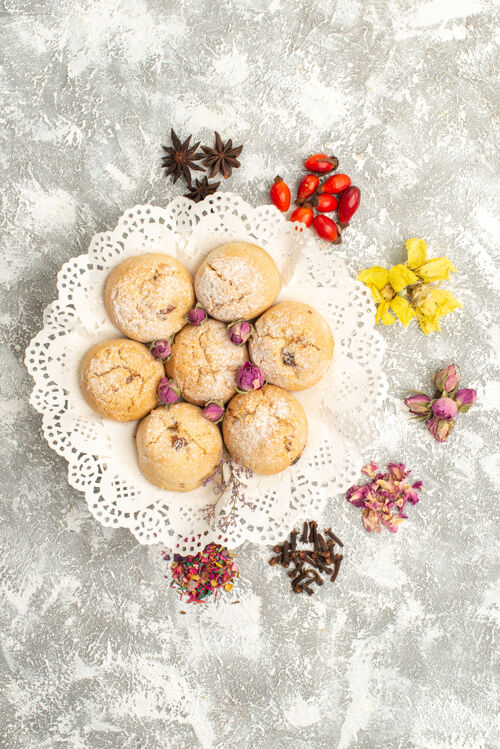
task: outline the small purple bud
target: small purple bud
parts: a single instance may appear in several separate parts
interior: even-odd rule
[[[460,371],[457,365],[451,364],[434,374],[433,380],[436,387],[437,391],[442,392],[450,393],[456,389],[460,381]]]
[[[405,399],[404,402],[407,407],[412,414],[417,415],[425,415],[430,414],[430,408],[431,398],[424,394],[416,394]]]
[[[455,398],[455,402],[457,406],[459,411],[463,413],[467,413],[470,408],[476,403],[477,397],[477,391],[474,389],[461,389],[456,391]]]
[[[229,333],[231,342],[235,345],[239,346],[245,344],[248,339],[252,333],[252,325],[248,321],[242,320],[231,324],[228,328]]]
[[[171,348],[170,341],[166,340],[160,340],[153,342],[150,350],[154,357],[158,359],[166,361],[170,358],[172,353]]]
[[[180,400],[180,393],[174,380],[164,377],[160,381],[158,388],[158,397],[161,402],[166,405],[170,405]]]
[[[207,316],[207,314],[203,308],[199,305],[196,305],[196,307],[190,310],[187,316],[187,320],[190,324],[194,325],[199,326]]]
[[[246,361],[240,368],[237,378],[237,386],[240,391],[249,391],[261,389],[264,383],[265,379],[263,372],[255,365],[248,361]]]
[[[458,410],[457,405],[454,400],[448,397],[442,397],[435,401],[432,406],[432,410],[435,416],[437,416],[439,419],[447,421],[455,418]]]
[[[442,420],[435,416],[427,422],[427,426],[430,432],[438,442],[445,442],[449,436],[455,424],[455,420]]]
[[[204,417],[214,423],[217,423],[221,421],[224,415],[224,407],[222,403],[217,401],[212,401],[207,403],[202,412]]]

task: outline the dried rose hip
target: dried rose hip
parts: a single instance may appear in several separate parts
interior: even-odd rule
[[[329,177],[326,181],[322,186],[321,190],[325,193],[336,194],[340,193],[351,185],[351,180],[349,176],[345,174],[338,173]]]
[[[289,220],[292,221],[302,222],[308,227],[310,226],[313,220],[313,209],[308,205],[304,205],[297,208],[291,215]]]
[[[336,223],[328,217],[323,215],[316,215],[313,220],[312,224],[318,236],[325,240],[337,243],[340,243],[340,235]]]
[[[328,193],[324,193],[318,195],[316,199],[315,206],[317,210],[323,213],[327,213],[333,211],[337,208],[338,204],[338,199],[333,195]]]
[[[276,176],[273,184],[270,189],[270,198],[272,202],[282,213],[289,209],[291,198],[290,190],[287,184],[282,179],[280,176]]]
[[[360,203],[360,189],[355,186],[351,186],[342,192],[339,200],[338,213],[339,221],[344,224],[348,224],[351,218],[358,208]]]
[[[334,156],[329,156],[325,154],[320,153],[309,156],[304,162],[304,165],[307,170],[319,174],[325,174],[337,168],[339,163],[337,158]]]
[[[319,186],[319,178],[314,174],[306,174],[302,179],[299,184],[296,203],[300,205],[306,200],[311,197]]]

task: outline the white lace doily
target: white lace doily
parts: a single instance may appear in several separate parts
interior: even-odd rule
[[[87,253],[65,263],[58,276],[59,298],[45,309],[43,329],[32,341],[26,352],[26,364],[35,381],[30,403],[43,415],[43,432],[50,446],[68,461],[68,479],[71,486],[84,493],[91,513],[104,525],[129,528],[141,544],[163,543],[166,547],[197,550],[211,540],[221,540],[233,549],[246,540],[268,545],[281,538],[285,529],[305,518],[319,518],[326,499],[342,493],[358,478],[361,461],[360,448],[371,439],[370,416],[381,404],[387,392],[381,365],[384,341],[374,329],[374,310],[369,289],[349,276],[344,263],[333,255],[325,255],[313,233],[289,222],[272,206],[252,207],[235,195],[221,192],[198,204],[181,197],[164,207],[138,206],[126,212],[112,232],[95,235]],[[215,500],[210,485],[185,494],[164,491],[149,483],[139,471],[135,450],[136,423],[118,423],[98,417],[82,399],[78,380],[79,366],[84,353],[97,342],[121,335],[107,318],[103,300],[104,283],[111,268],[129,256],[149,252],[172,253],[193,272],[205,254],[219,244],[243,239],[261,245],[272,255],[280,269],[283,287],[279,300],[294,299],[313,304],[329,322],[335,337],[334,363],[325,378],[313,388],[295,394],[307,411],[309,426],[308,446],[297,464],[274,477],[252,477],[246,490],[247,504],[230,505],[232,519],[228,528],[228,500],[218,503],[215,519],[207,520],[207,506]]]

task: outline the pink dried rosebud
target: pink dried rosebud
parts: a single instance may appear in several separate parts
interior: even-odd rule
[[[232,343],[238,346],[245,344],[253,332],[253,326],[247,321],[241,320],[233,323],[228,326],[229,335]]]
[[[168,360],[171,356],[172,352],[170,342],[166,340],[160,340],[153,342],[150,350],[154,357],[161,360]]]
[[[435,416],[442,420],[448,421],[455,418],[458,410],[457,405],[454,400],[448,397],[442,397],[435,401],[432,406],[432,410]]]
[[[180,400],[180,392],[174,380],[164,377],[163,376],[158,387],[158,399],[164,404],[168,406]]]
[[[412,414],[420,416],[425,415],[430,415],[431,405],[431,398],[424,394],[419,394],[414,395],[409,397],[404,400],[405,405],[407,406],[409,410]]]
[[[476,403],[477,397],[477,391],[474,389],[461,389],[456,391],[455,398],[455,402],[457,406],[459,411],[463,413],[467,413],[470,408]]]
[[[191,324],[196,326],[200,325],[207,316],[207,314],[201,305],[197,304],[196,307],[190,310],[187,315],[187,321]]]
[[[427,426],[430,432],[437,441],[442,443],[447,440],[455,424],[455,420],[442,420],[437,416],[435,416],[428,421]]]
[[[222,403],[218,401],[212,401],[207,403],[202,412],[204,417],[214,423],[217,423],[221,421],[224,415],[224,407]]]
[[[249,361],[246,361],[240,368],[237,378],[237,388],[239,392],[244,392],[261,389],[264,384],[265,378],[263,372],[255,365]]]
[[[443,369],[435,373],[433,379],[437,391],[442,392],[451,393],[457,388],[460,381],[460,371],[457,365],[451,364]]]

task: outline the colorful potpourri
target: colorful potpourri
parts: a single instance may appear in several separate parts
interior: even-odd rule
[[[215,601],[221,588],[229,592],[233,587],[233,581],[239,577],[239,570],[232,553],[225,547],[211,542],[204,549],[196,555],[183,556],[178,554],[174,554],[171,570],[172,578],[171,586],[179,593],[181,601],[186,596],[188,603],[203,603],[215,593]],[[164,561],[170,561],[170,554],[163,552]]]
[[[386,474],[378,471],[378,466],[373,461],[363,467],[361,471],[371,478],[371,482],[350,487],[347,493],[347,500],[357,507],[363,508],[362,518],[366,531],[381,533],[381,525],[385,525],[391,532],[396,533],[400,524],[408,517],[404,512],[406,503],[415,504],[419,501],[417,492],[422,489],[423,483],[419,481],[409,485],[407,478],[411,472],[405,469],[404,464],[388,463]]]

